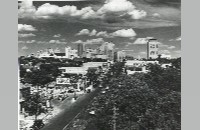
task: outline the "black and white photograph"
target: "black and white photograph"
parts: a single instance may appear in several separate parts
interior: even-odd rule
[[[181,0],[18,0],[18,130],[181,130]]]

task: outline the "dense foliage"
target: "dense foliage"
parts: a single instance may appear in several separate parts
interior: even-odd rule
[[[123,63],[117,63],[110,70],[113,75],[108,75],[109,80],[107,86],[110,89],[104,89],[105,93],[100,93],[94,100],[89,108],[89,111],[94,110],[97,116],[92,117],[90,124],[94,124],[96,130],[111,130],[115,129],[120,130],[153,130],[157,129],[161,130],[177,130],[181,129],[181,93],[181,73],[179,67],[173,67],[164,69],[157,65],[149,65],[150,72],[146,74],[137,73],[133,75],[126,75],[123,70]],[[116,108],[116,111],[113,109]]]

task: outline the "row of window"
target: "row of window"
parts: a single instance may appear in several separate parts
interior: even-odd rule
[[[150,44],[150,46],[148,47],[153,48],[158,48],[158,44]]]

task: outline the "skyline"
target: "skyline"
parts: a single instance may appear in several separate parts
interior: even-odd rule
[[[64,1],[60,2],[50,1],[19,2],[18,13],[19,18],[18,21],[18,35],[19,39],[18,44],[18,56],[27,55],[47,48],[51,48],[55,49],[58,48],[62,51],[66,45],[76,49],[77,43],[83,43],[96,44],[107,42],[113,42],[118,50],[133,50],[132,52],[128,51],[128,55],[146,57],[146,46],[142,42],[137,44],[135,42],[137,38],[155,37],[160,43],[160,50],[166,54],[170,54],[174,57],[180,57],[181,47],[181,43],[180,0],[167,0],[164,2],[157,0],[138,0],[140,1],[132,0],[108,0],[105,2],[101,0],[97,0],[95,1],[74,1],[68,2]],[[123,3],[123,7],[119,6],[115,3]]]

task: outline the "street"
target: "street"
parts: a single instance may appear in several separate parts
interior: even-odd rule
[[[67,105],[67,100],[66,102],[64,101],[62,105],[62,106],[64,110],[56,116],[50,120],[49,119],[49,123],[44,126],[41,130],[63,130],[64,127],[69,124],[71,120],[86,107],[87,107],[87,106],[90,102],[97,94],[98,92],[99,94],[100,88],[97,88],[97,89],[90,93],[88,93],[84,95],[77,99],[77,101],[70,106]]]

